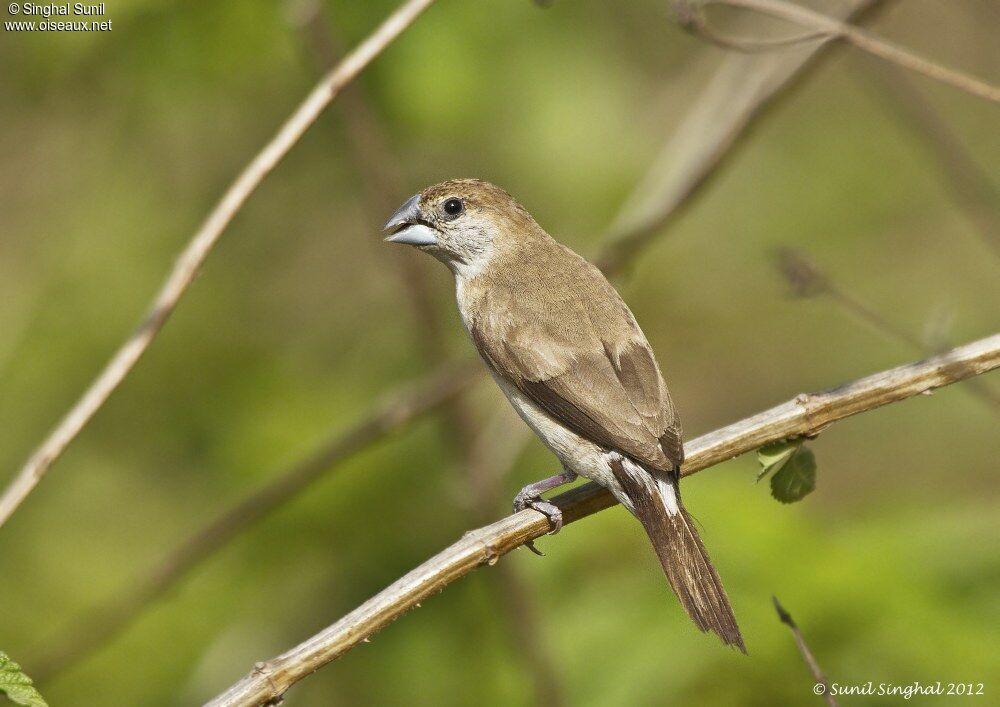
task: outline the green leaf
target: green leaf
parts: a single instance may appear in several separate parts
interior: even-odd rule
[[[802,444],[802,439],[784,440],[766,445],[757,450],[757,456],[761,469],[756,478],[757,483],[770,473],[779,471],[791,457],[795,454]]]
[[[46,702],[40,694],[33,686],[33,681],[21,671],[20,666],[14,662],[4,653],[0,650],[0,692],[5,693],[10,700],[17,704],[29,707],[48,707]]]
[[[781,503],[790,503],[799,501],[815,489],[816,471],[816,464],[813,452],[806,445],[801,445],[786,463],[774,475],[771,479],[771,492],[773,497]]]
[[[815,455],[800,439],[779,442],[768,445],[758,450],[758,459],[763,467],[757,477],[757,481],[769,474],[773,474],[770,483],[772,496],[781,503],[790,503],[799,501],[815,489],[816,469]]]

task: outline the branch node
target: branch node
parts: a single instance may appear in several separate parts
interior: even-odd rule
[[[780,603],[776,596],[772,595],[772,602],[781,622],[792,628],[797,628],[796,624],[791,616]]]
[[[495,565],[503,553],[498,548],[491,536],[484,534],[482,528],[465,532],[462,537],[463,539],[481,546],[481,550],[483,557],[480,561],[480,564],[485,564],[489,566]]]
[[[259,661],[254,664],[251,675],[262,677],[270,687],[273,694],[264,704],[268,706],[274,706],[279,705],[283,702],[284,696],[284,691],[273,681],[272,676],[275,661]]]

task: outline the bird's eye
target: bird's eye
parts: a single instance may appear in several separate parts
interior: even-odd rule
[[[443,209],[446,214],[453,217],[457,216],[464,211],[464,205],[461,199],[455,198],[450,198],[444,202]]]

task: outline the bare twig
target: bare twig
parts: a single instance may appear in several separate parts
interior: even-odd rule
[[[733,155],[736,144],[756,120],[816,64],[815,59],[827,55],[827,42],[819,40],[779,52],[755,55],[733,54],[725,57],[701,94],[693,103],[649,170],[623,205],[611,226],[607,245],[596,260],[606,272],[618,273],[671,222],[688,206],[728,157]],[[884,4],[883,0],[848,0],[839,16],[857,21],[865,14]]]
[[[794,294],[800,297],[825,296],[851,315],[887,337],[900,342],[919,353],[930,355],[939,354],[942,347],[934,347],[894,323],[853,294],[837,284],[811,260],[802,253],[790,248],[781,248],[777,253],[777,266],[789,283]],[[994,412],[1000,412],[1000,397],[984,380],[969,380],[964,388],[976,395],[989,404]]]
[[[388,396],[367,416],[350,428],[333,436],[307,457],[220,514],[165,557],[137,583],[91,611],[73,628],[63,633],[71,638],[30,663],[40,682],[67,668],[105,643],[131,623],[145,607],[168,591],[177,581],[214,554],[249,527],[297,495],[333,467],[351,458],[384,437],[390,431],[397,431],[421,416],[440,407],[464,390],[475,376],[472,368],[445,365],[419,382]]]
[[[841,39],[884,60],[959,89],[972,95],[1000,104],[1000,88],[968,74],[949,68],[920,56],[907,49],[860,28],[802,6],[782,0],[700,0],[701,5],[722,5],[752,10],[791,22],[823,34],[830,38]],[[717,33],[711,33],[710,40],[739,50],[745,46],[745,40],[732,40],[728,42]],[[704,23],[694,22],[687,25],[696,30]]]
[[[274,659],[256,664],[252,672],[207,704],[213,707],[273,704],[295,683],[337,658],[413,607],[479,566],[495,564],[502,555],[551,531],[547,516],[529,509],[465,534],[462,539],[424,563],[326,629]],[[895,368],[818,393],[801,394],[786,403],[696,439],[685,445],[686,460],[681,473],[688,476],[773,441],[817,433],[840,419],[933,390],[1000,367],[1000,333],[929,359]],[[555,497],[554,501],[560,508],[567,524],[615,504],[609,492],[591,482]]]
[[[839,286],[807,256],[796,249],[784,247],[776,250],[776,265],[788,283],[794,296],[805,298],[824,295],[835,301],[841,307],[883,334],[919,351],[926,351],[925,343],[889,320]]]
[[[1000,195],[989,177],[971,156],[959,138],[939,113],[903,73],[888,67],[881,71],[864,69],[857,74],[877,89],[879,98],[888,97],[900,117],[909,124],[914,135],[924,142],[931,157],[941,168],[935,171],[943,177],[955,200],[963,209],[982,239],[995,255],[1000,256]]]
[[[830,692],[830,684],[804,639],[799,628],[791,616],[784,608],[776,597],[772,597],[773,604],[781,622],[789,627],[792,633],[799,651],[807,665],[816,685],[820,685],[824,688],[822,694],[829,707],[839,707],[837,701]]]
[[[771,39],[747,38],[718,34],[708,22],[703,11],[705,3],[700,0],[675,0],[670,6],[675,20],[684,27],[721,48],[732,49],[747,53],[764,52],[814,41],[829,39],[828,33],[821,31],[812,31],[790,36]]]
[[[23,466],[0,498],[0,528],[35,487],[51,465],[85,426],[129,373],[157,335],[192,282],[204,261],[226,227],[261,182],[298,140],[343,87],[349,83],[435,0],[407,0],[371,34],[322,79],[274,136],[243,170],[211,212],[180,255],[174,267],[139,326],[120,348],[84,394]]]

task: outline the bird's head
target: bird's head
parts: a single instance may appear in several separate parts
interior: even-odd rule
[[[527,237],[538,228],[531,216],[504,190],[490,183],[473,179],[460,179],[443,182],[427,188],[407,200],[389,219],[383,228],[390,233],[385,241],[411,245],[427,252],[445,263],[460,277],[473,277],[484,269],[497,254]]]

